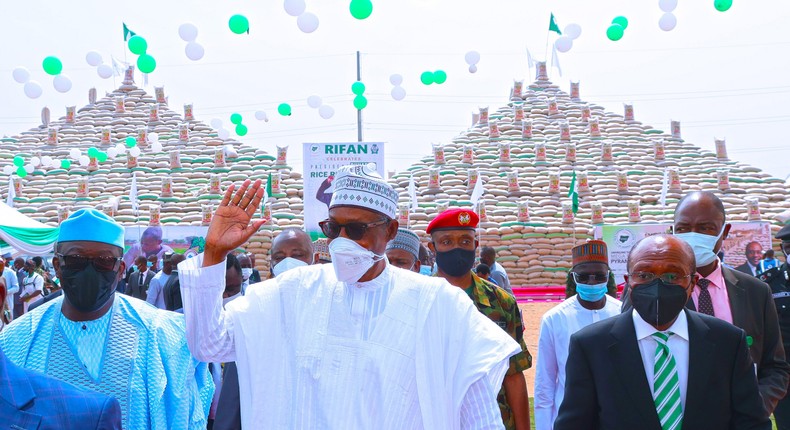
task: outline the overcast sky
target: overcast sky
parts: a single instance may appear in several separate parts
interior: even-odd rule
[[[789,2],[736,0],[727,13],[715,11],[712,0],[680,0],[675,13],[678,23],[671,33],[658,29],[659,1],[609,0],[522,1],[512,0],[375,0],[372,17],[362,22],[349,16],[348,1],[307,0],[307,10],[317,15],[321,25],[312,35],[298,30],[295,18],[285,14],[282,0],[164,1],[50,0],[4,1],[0,3],[0,135],[12,135],[38,125],[41,107],[50,106],[54,119],[64,114],[66,105],[86,105],[88,88],[97,87],[100,95],[120,84],[120,79],[102,80],[84,58],[88,51],[97,50],[108,62],[111,56],[132,62],[137,57],[126,51],[122,36],[122,21],[148,41],[149,51],[159,62],[147,88],[153,95],[153,85],[164,85],[172,108],[180,112],[183,102],[193,102],[197,118],[207,123],[218,117],[230,128],[229,114],[240,112],[250,132],[242,141],[275,153],[275,145],[290,145],[289,164],[301,171],[301,142],[356,141],[356,113],[350,88],[355,78],[355,51],[362,51],[362,78],[370,104],[363,112],[365,140],[387,142],[387,170],[400,170],[430,152],[430,144],[448,142],[471,123],[471,113],[488,104],[493,110],[505,104],[513,79],[534,79],[528,75],[526,49],[541,60],[545,55],[549,14],[553,11],[561,29],[571,22],[581,24],[582,34],[568,53],[560,54],[563,76],[553,69],[551,79],[568,92],[570,79],[581,81],[581,97],[622,115],[622,102],[634,102],[636,119],[668,131],[670,119],[681,120],[684,139],[713,151],[715,137],[726,137],[730,157],[763,169],[781,179],[790,174],[787,134],[790,127],[790,40],[787,35]],[[40,62],[47,54],[59,57],[74,85],[65,95],[55,91]],[[189,21],[199,28],[198,42],[205,47],[205,57],[196,63],[186,58],[177,27]],[[16,66],[26,66],[45,89],[41,98],[29,100],[10,74]],[[624,15],[631,21],[622,40],[613,43],[604,36],[607,26],[616,15]],[[336,110],[333,119],[325,120],[305,103],[309,95],[318,95]],[[249,18],[250,35],[234,35],[228,28],[228,17],[239,12]],[[420,72],[439,69],[448,72],[446,84],[425,86],[419,82]],[[391,99],[389,76],[395,73],[403,75],[407,98],[399,102]],[[477,49],[482,56],[476,74],[468,73],[464,53]],[[283,101],[293,105],[292,117],[278,116],[276,106]],[[266,123],[253,118],[256,110],[266,111],[270,120]]]

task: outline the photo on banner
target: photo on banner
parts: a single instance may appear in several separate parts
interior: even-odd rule
[[[164,254],[171,251],[178,254],[183,254],[188,258],[196,256],[203,251],[205,244],[205,237],[209,226],[163,226],[125,226],[124,245],[124,254],[123,258],[127,268],[131,266],[136,258],[140,255],[149,256],[156,255],[161,268]]]
[[[610,269],[614,273],[616,283],[620,284],[624,282],[624,276],[627,272],[627,261],[628,255],[635,244],[640,240],[646,237],[658,234],[667,233],[671,232],[671,224],[644,223],[638,224],[609,225],[597,226],[594,229],[594,238],[602,240],[607,244]]]
[[[327,218],[333,190],[332,182],[338,169],[347,165],[373,163],[377,172],[385,179],[384,152],[384,143],[378,142],[355,142],[351,143],[303,143],[304,219],[304,228],[313,241],[320,238],[324,237],[317,223]]]
[[[733,222],[727,238],[723,241],[722,248],[724,255],[724,263],[742,272],[747,273],[752,271],[749,266],[756,266],[762,258],[762,254],[767,250],[771,249],[772,241],[770,223],[766,222]]]

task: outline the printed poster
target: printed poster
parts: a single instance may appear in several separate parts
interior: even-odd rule
[[[629,252],[636,243],[643,238],[657,234],[670,233],[672,225],[668,224],[642,223],[638,224],[606,225],[594,227],[594,237],[607,243],[610,268],[615,275],[615,279],[618,284],[624,283],[624,276],[627,272],[627,260]]]
[[[124,254],[123,258],[127,268],[131,267],[135,259],[140,255],[148,256],[156,255],[159,261],[159,267],[161,268],[164,254],[171,251],[179,254],[183,254],[188,258],[194,257],[204,250],[205,238],[209,226],[159,226],[125,226],[124,243]]]

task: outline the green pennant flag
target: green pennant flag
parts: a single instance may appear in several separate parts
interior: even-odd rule
[[[136,35],[136,33],[130,30],[124,22],[123,24],[123,30],[124,40],[125,42],[129,40],[128,39]]]
[[[551,13],[550,20],[549,29],[547,30],[556,32],[558,35],[562,35],[562,34],[555,20],[553,13]]]
[[[578,213],[579,205],[579,201],[577,180],[576,173],[574,169],[572,179],[569,190],[568,196],[572,201],[572,211],[574,215]]]
[[[272,177],[271,172],[269,172],[263,198],[261,202],[261,215],[263,216],[265,207],[268,203],[269,198],[272,196]]]

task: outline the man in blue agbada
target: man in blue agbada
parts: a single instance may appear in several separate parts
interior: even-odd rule
[[[119,270],[122,260],[124,229],[103,213],[92,209],[81,209],[61,224],[55,251],[61,262],[60,278],[64,293],[62,297],[45,304],[26,314],[0,332],[0,346],[10,360],[20,366],[45,373],[75,385],[114,397],[120,402],[123,428],[128,429],[205,429],[214,386],[205,363],[198,363],[190,353],[186,341],[183,315],[161,311],[142,301],[115,292],[116,285],[123,274]]]

